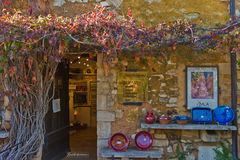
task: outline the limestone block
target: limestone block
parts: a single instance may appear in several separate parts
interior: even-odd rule
[[[97,137],[100,138],[109,138],[111,135],[111,122],[98,122],[97,127]]]
[[[164,87],[168,84],[165,83],[161,83],[160,87]]]
[[[115,112],[116,114],[116,118],[122,118],[123,116],[123,111],[122,110],[118,110],[118,108]]]
[[[177,88],[169,88],[170,91],[177,91],[175,92],[179,91],[179,88],[175,87]]]
[[[101,69],[101,65],[97,70],[97,81],[104,81],[105,79],[104,72],[102,68]]]
[[[168,75],[172,76],[176,76],[177,75],[176,70],[177,69],[172,69],[170,70],[169,70],[165,73]]]
[[[161,98],[160,96],[159,101],[159,102],[166,103],[168,102],[168,98]]]
[[[208,160],[215,160],[214,157],[215,157],[215,153],[213,149],[217,147],[211,146],[199,146],[198,151],[198,160],[206,160],[206,156]]]
[[[190,139],[188,138],[193,139],[198,139],[199,137],[199,131],[194,131],[182,130],[182,138],[186,139]]]
[[[216,133],[216,131],[207,131],[209,132],[205,131],[201,131],[200,133],[201,139],[205,142],[219,142],[220,141],[220,137],[219,134]]]
[[[177,107],[177,104],[173,103],[171,104],[167,104],[166,107]]]
[[[155,133],[154,136],[154,138],[159,139],[167,139],[167,138],[166,134],[161,134]]]
[[[97,142],[97,154],[98,156],[96,157],[100,157],[100,153],[102,148],[107,147],[108,147],[108,139],[104,138],[106,139],[103,138],[102,139],[98,139]]]
[[[227,139],[232,137],[231,131],[221,131],[217,132],[221,139]]]
[[[98,82],[97,85],[97,94],[99,95],[103,94],[102,95],[110,94],[111,93],[110,84],[109,83],[111,82],[107,82],[101,81],[102,82]]]
[[[107,107],[113,107],[115,102],[115,96],[113,95],[108,95],[107,98]]]
[[[169,99],[169,103],[177,103],[178,98],[173,98],[173,97]]]
[[[154,140],[153,142],[153,146],[160,147],[165,147],[169,145],[169,141],[167,140]]]
[[[108,122],[115,121],[115,114],[113,112],[105,111],[98,111],[97,114],[97,121],[102,122]]]
[[[167,98],[169,96],[166,94],[159,94],[159,97],[162,98]]]
[[[97,95],[97,110],[106,110],[107,108],[107,96],[105,95]]]
[[[98,138],[97,142],[97,146],[106,147],[108,147],[108,138]]]

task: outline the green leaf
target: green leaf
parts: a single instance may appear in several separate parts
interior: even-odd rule
[[[5,56],[0,56],[0,62],[7,62],[7,57]]]
[[[0,68],[0,72],[1,74],[5,71],[4,70],[1,66]]]

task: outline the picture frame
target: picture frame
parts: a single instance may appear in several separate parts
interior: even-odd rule
[[[218,86],[219,83],[218,66],[187,66],[186,69],[186,105],[188,109],[191,109],[195,107],[207,107],[213,109],[217,107],[219,102]]]
[[[119,72],[118,75],[118,82],[117,80],[118,88],[118,101],[124,105],[129,106],[127,105],[140,106],[144,102],[147,100],[148,81],[148,73],[146,72]]]

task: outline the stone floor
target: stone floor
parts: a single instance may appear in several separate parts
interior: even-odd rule
[[[96,160],[97,146],[97,141],[96,128],[89,128],[85,129],[81,129],[77,131],[71,132],[70,141],[70,149],[71,151],[64,160]]]

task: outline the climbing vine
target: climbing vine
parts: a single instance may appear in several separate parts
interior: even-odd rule
[[[167,46],[175,49],[178,44],[189,45],[197,49],[231,48],[231,51],[239,52],[240,45],[239,41],[240,37],[239,31],[240,21],[236,20],[231,22],[222,28],[213,29],[199,28],[187,21],[183,21],[179,20],[168,24],[163,23],[151,28],[136,25],[130,9],[126,17],[121,17],[111,11],[108,11],[101,7],[97,6],[94,11],[77,16],[73,18],[59,17],[51,15],[38,17],[25,15],[19,11],[11,13],[4,10],[0,16],[0,81],[3,87],[4,107],[12,110],[10,137],[9,143],[2,148],[4,149],[14,145],[18,146],[0,155],[0,159],[12,160],[17,159],[25,160],[34,158],[42,149],[45,130],[44,129],[44,118],[48,110],[48,105],[52,97],[49,90],[54,89],[52,85],[57,66],[66,52],[69,45],[77,45],[81,47],[83,45],[100,48],[100,51],[104,53],[104,66],[107,67],[113,57],[125,50],[131,51],[137,48],[141,50],[159,48]]]

